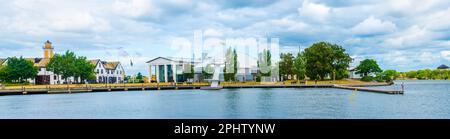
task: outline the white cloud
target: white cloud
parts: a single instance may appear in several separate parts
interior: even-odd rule
[[[396,30],[396,25],[393,23],[389,21],[383,21],[374,17],[370,16],[370,17],[366,19],[352,28],[351,30],[354,34],[363,35],[370,35],[383,34],[392,32]]]
[[[76,31],[74,32],[83,31],[106,31],[110,29],[110,25],[108,21],[104,19],[92,16],[89,12],[83,11],[78,11],[72,10],[74,11],[68,11],[61,13],[56,12],[56,13],[48,18],[48,24],[47,28],[52,29],[59,31]]]
[[[158,7],[154,6],[153,2],[149,0],[116,0],[112,5],[112,7],[113,11],[117,14],[126,16],[130,17],[135,18],[143,16],[155,16],[159,15],[159,11]]]
[[[68,0],[64,1],[46,0],[12,0],[3,2],[0,6],[0,57],[24,55],[33,56],[34,52],[40,50],[43,41],[49,39],[55,43],[57,52],[71,49],[90,58],[118,59],[115,51],[107,52],[121,48],[130,53],[124,62],[134,57],[142,60],[134,62],[138,68],[146,64],[140,62],[159,56],[171,56],[177,51],[171,45],[173,38],[185,38],[192,39],[194,30],[202,30],[206,37],[244,37],[280,37],[280,46],[308,46],[317,41],[327,41],[339,44],[346,48],[350,55],[364,58],[369,57],[379,59],[381,65],[387,65],[394,69],[415,66],[419,68],[440,64],[436,57],[430,54],[440,53],[440,60],[449,59],[450,44],[448,40],[450,33],[450,0],[392,0],[378,1],[374,0],[364,1],[347,0],[343,1],[308,0],[286,0],[273,2],[261,1],[247,1],[242,3],[233,1],[209,1],[171,0],[167,1],[145,0]],[[2,50],[13,49],[12,45],[32,51],[22,52],[8,53]],[[179,41],[179,47],[186,46],[183,41]],[[419,59],[436,59],[433,61],[423,61]],[[134,52],[142,52],[143,55],[134,55]],[[145,55],[145,52],[152,52],[152,55]],[[136,67],[132,72],[140,70]]]
[[[431,13],[432,14],[426,14],[428,15],[419,18],[416,20],[420,20],[418,22],[422,21],[426,21],[427,22],[422,22],[426,28],[434,30],[441,30],[450,29],[450,8],[447,8],[447,9]]]
[[[439,60],[440,56],[438,55],[436,55],[431,52],[424,52],[420,53],[420,54],[417,59],[422,62],[425,63],[433,61],[435,61]]]
[[[449,61],[450,61],[450,51],[441,51],[440,54],[441,52],[441,57]]]
[[[219,37],[223,35],[223,32],[215,29],[210,28],[206,29],[203,33],[203,36],[206,37]]]
[[[434,32],[431,32],[422,27],[417,26],[415,25],[403,31],[393,34],[384,40],[384,46],[388,47],[392,47],[403,48],[410,46],[421,46],[430,42],[435,36],[436,35],[432,33]]]
[[[300,16],[310,19],[312,19],[316,21],[323,22],[326,20],[329,15],[331,11],[331,8],[326,6],[327,5],[318,4],[310,2],[308,0],[304,0],[306,1],[303,1],[302,7],[298,8],[298,13],[299,11]]]

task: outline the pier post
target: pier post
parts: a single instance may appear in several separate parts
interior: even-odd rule
[[[22,94],[26,95],[27,94],[26,90],[24,86],[22,86]]]

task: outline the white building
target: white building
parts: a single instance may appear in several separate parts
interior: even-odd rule
[[[95,59],[97,60],[90,60],[90,63],[94,65],[95,65],[95,76],[96,76],[95,80],[91,80],[88,82],[93,83],[123,83],[124,79],[125,73],[124,69],[120,62],[114,61],[116,62],[112,62],[102,61],[99,59]]]
[[[357,73],[356,68],[350,68],[349,71],[349,78],[352,79],[361,79],[362,78],[361,75],[356,73],[356,71]]]
[[[147,62],[149,67],[149,82],[186,82],[184,81],[193,82],[201,82],[205,81],[204,78],[203,72],[202,62],[191,62],[180,60],[176,60],[172,58],[160,57],[156,58],[151,60]],[[254,76],[256,75],[257,69],[255,68],[239,68],[235,78],[238,81],[253,81],[255,80]],[[189,71],[189,64],[194,63],[194,76],[193,80],[186,79],[183,75],[183,71]],[[220,81],[224,81],[223,71],[219,76]],[[224,70],[222,65],[220,71]]]
[[[183,70],[188,68],[189,66],[189,62],[185,62],[180,60],[175,60],[163,57],[158,57],[156,58],[151,60],[147,62],[149,66],[149,82],[155,81],[156,82],[182,82],[187,80],[183,78]]]
[[[53,72],[46,69],[47,64],[49,63],[54,54],[53,50],[54,48],[51,42],[47,40],[43,47],[44,54],[43,52],[43,58],[24,58],[30,61],[34,64],[34,66],[38,68],[38,73],[36,78],[27,80],[31,83],[38,84],[63,84],[67,82],[60,76],[53,73]],[[89,60],[94,65],[96,65],[95,72],[96,79],[88,82],[95,83],[119,83],[123,82],[125,73],[123,68],[120,62],[109,62],[97,60]],[[70,83],[81,82],[80,78],[76,79],[73,77],[71,77],[66,80]],[[6,65],[8,59],[0,59],[0,65]]]

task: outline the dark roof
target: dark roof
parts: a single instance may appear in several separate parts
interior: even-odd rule
[[[5,58],[0,58],[0,65],[1,65],[5,62],[6,62],[7,59]]]
[[[449,67],[443,64],[438,67],[436,68],[439,69],[449,69]]]

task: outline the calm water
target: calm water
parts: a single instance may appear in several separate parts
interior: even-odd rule
[[[225,89],[218,91],[194,90],[172,90],[150,91],[109,92],[99,93],[58,94],[50,95],[32,95],[0,96],[0,118],[119,118],[226,118],[327,118],[450,118],[450,81],[397,81],[396,83],[404,82],[406,89],[405,95],[391,95],[363,92],[354,93],[350,90],[346,90],[326,88],[282,89]],[[394,85],[381,88],[396,88]]]

